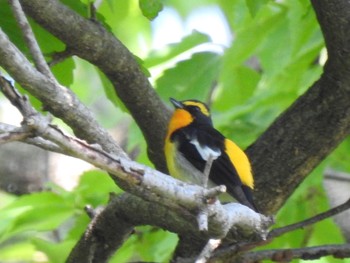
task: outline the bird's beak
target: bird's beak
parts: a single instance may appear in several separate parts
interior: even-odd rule
[[[184,108],[184,105],[182,104],[183,103],[172,98],[170,98],[170,102],[174,105],[175,108]]]

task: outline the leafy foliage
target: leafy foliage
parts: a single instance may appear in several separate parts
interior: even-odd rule
[[[219,9],[222,15],[222,23],[226,24],[233,39],[228,46],[220,46],[221,52],[211,51],[212,46],[217,46],[205,32],[194,31],[186,36],[179,36],[178,42],[169,44],[156,50],[152,49],[153,28],[149,20],[167,14],[161,12],[163,0],[147,0],[133,1],[103,1],[97,10],[99,19],[137,56],[141,58],[143,66],[151,72],[151,80],[159,95],[166,101],[171,96],[179,99],[194,98],[211,102],[215,125],[226,135],[235,140],[241,147],[246,147],[256,139],[272,121],[312,84],[322,73],[322,65],[317,61],[324,46],[322,37],[309,1],[290,1],[246,0],[228,1],[214,0],[192,1],[164,1],[164,10],[171,9],[179,14],[181,26],[191,19],[192,12],[201,6]],[[0,261],[13,260],[31,261],[39,250],[51,262],[62,262],[87,226],[89,219],[83,212],[83,208],[87,203],[95,207],[107,203],[108,193],[118,191],[107,175],[97,170],[83,174],[77,187],[70,192],[53,185],[52,190],[18,197],[0,193]],[[90,65],[78,59],[70,58],[52,68],[53,72],[62,84],[71,87],[81,100],[94,110],[101,123],[107,127],[115,127],[120,121],[132,123],[107,78]],[[276,221],[279,226],[302,220],[328,208],[322,185],[322,172],[328,166],[350,172],[350,163],[347,156],[350,141],[347,140],[303,183],[278,214]],[[149,227],[140,227],[135,235],[128,240],[110,262],[125,262],[132,260],[167,261],[176,243],[176,235]],[[268,247],[298,247],[302,245],[320,245],[330,241],[334,243],[343,241],[339,231],[330,219],[304,231],[300,230],[280,238]],[[28,53],[6,1],[0,0],[0,23],[2,28],[23,52]],[[50,61],[52,53],[64,50],[64,44],[33,23],[34,31],[44,53]],[[145,143],[136,125],[132,124],[128,126],[128,141],[126,148],[130,150],[137,148],[140,152],[138,160],[151,166],[146,156]],[[63,1],[70,7],[84,16],[88,16],[89,1]],[[52,233],[58,235],[53,240]],[[106,103],[107,99],[113,103]]]

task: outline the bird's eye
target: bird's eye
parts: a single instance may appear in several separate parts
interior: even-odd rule
[[[195,112],[200,112],[201,111],[199,107],[195,106],[194,109]]]

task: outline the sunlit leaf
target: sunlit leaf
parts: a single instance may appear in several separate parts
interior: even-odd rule
[[[192,34],[185,37],[178,43],[174,43],[167,46],[159,50],[153,50],[144,61],[145,67],[149,68],[158,65],[167,61],[199,45],[211,41],[208,35],[201,33],[197,31],[193,31]]]
[[[133,257],[139,258],[143,261],[152,262],[156,261],[163,262],[168,262],[174,248],[178,240],[177,236],[175,234],[159,229],[152,227],[147,226],[143,227],[136,227],[136,233],[124,244],[120,250],[123,256],[116,255],[113,262],[128,262],[127,258],[131,256],[130,254],[131,248],[134,252]],[[159,239],[163,241],[162,244],[159,243]]]
[[[14,242],[11,244],[6,245],[2,244],[0,248],[0,262],[18,262],[19,259],[21,259],[21,262],[29,262],[33,259],[33,255],[35,252],[35,247],[30,243],[24,241],[20,241],[18,242]]]
[[[230,70],[232,71],[226,70],[221,75],[220,81],[221,85],[217,92],[216,100],[218,103],[213,104],[213,108],[221,110],[226,110],[231,108],[235,106],[244,104],[253,95],[258,83],[260,79],[260,74],[256,71],[248,67],[244,66],[239,66]]]
[[[115,106],[125,111],[127,111],[126,107],[124,105],[116,94],[115,88],[114,87],[110,81],[105,75],[105,74],[100,71],[101,70],[96,69],[96,71],[98,74],[102,83],[106,96]]]
[[[214,53],[206,52],[194,54],[190,59],[179,62],[174,68],[169,69],[164,72],[163,76],[158,79],[156,84],[158,93],[166,100],[170,97],[174,97],[178,99],[191,99],[207,100],[209,93],[216,83],[221,61],[220,56]]]
[[[232,45],[226,52],[224,56],[224,69],[237,66],[245,62],[253,53],[257,48],[261,46],[266,38],[268,33],[272,30],[278,26],[278,24],[284,21],[284,16],[286,11],[283,7],[275,8],[268,8],[266,7],[260,16],[255,18],[255,20],[250,23],[246,27],[242,28],[236,33],[236,37]],[[265,17],[262,15],[266,13]]]
[[[44,192],[40,193],[36,193],[22,196],[7,206],[1,209],[0,218],[3,223],[4,223],[0,229],[0,234],[2,231],[1,239],[4,240],[18,233],[28,231],[44,231],[51,230],[57,227],[67,219],[73,215],[74,210],[72,205],[60,196],[49,192]]]
[[[265,5],[269,0],[246,0],[246,3],[252,16],[254,17],[261,8],[261,7]]]
[[[163,8],[163,5],[161,0],[139,0],[139,5],[142,12],[144,16],[148,18],[149,20],[153,20]]]
[[[106,172],[99,170],[93,170],[84,173],[80,178],[79,184],[74,191],[75,193],[80,195],[83,199],[85,203],[90,205],[95,206],[106,204],[109,198],[109,193],[120,193],[121,191],[115,184],[108,174]]]

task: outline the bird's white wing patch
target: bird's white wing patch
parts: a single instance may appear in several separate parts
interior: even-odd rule
[[[194,138],[190,140],[190,143],[194,145],[199,153],[203,160],[208,161],[210,157],[214,160],[218,158],[221,154],[221,153],[220,149],[216,148],[216,149],[211,148],[205,145],[204,146],[199,143],[197,139]]]

